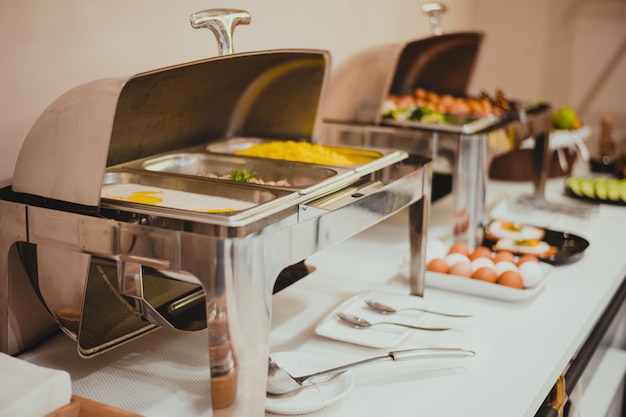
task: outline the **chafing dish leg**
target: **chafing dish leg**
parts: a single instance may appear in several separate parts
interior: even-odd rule
[[[471,252],[482,241],[482,230],[485,213],[485,208],[487,167],[487,149],[488,133],[471,135],[460,135],[458,156],[453,173],[452,189],[453,199],[453,226],[454,240],[466,242]]]
[[[423,297],[425,284],[426,248],[428,222],[430,206],[430,178],[426,178],[428,190],[427,192],[425,184],[425,196],[416,202],[409,206],[409,230],[410,252],[410,264],[409,283],[411,295]]]
[[[57,325],[49,316],[47,311],[40,302],[22,266],[17,244],[27,240],[26,222],[26,208],[22,205],[4,201],[0,201],[0,352],[12,355],[31,347],[45,337],[57,330]]]
[[[262,416],[264,412],[265,393],[263,388],[267,377],[267,359],[269,352],[270,316],[273,284],[282,266],[283,259],[267,259],[262,249],[269,244],[262,236],[248,239],[208,238],[184,234],[181,239],[182,269],[196,276],[205,289],[212,407],[214,417]]]

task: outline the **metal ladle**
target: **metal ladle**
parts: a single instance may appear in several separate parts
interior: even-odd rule
[[[266,390],[266,394],[270,396],[280,396],[290,394],[301,389],[311,382],[315,379],[343,373],[349,369],[379,362],[386,361],[390,359],[395,362],[417,359],[436,358],[463,358],[475,356],[475,352],[459,348],[420,348],[416,349],[409,349],[389,352],[385,355],[369,358],[326,370],[307,375],[295,377],[290,374],[270,357],[268,359],[268,376]]]
[[[370,300],[365,300],[365,303],[372,309],[380,313],[385,314],[391,314],[396,313],[403,310],[415,310],[437,315],[449,317],[454,317],[461,318],[472,317],[472,315],[466,314],[458,314],[446,313],[430,310],[425,308],[415,307],[411,307],[401,308],[397,309],[382,303],[376,301]]]
[[[450,328],[436,327],[428,327],[416,326],[403,323],[386,321],[382,322],[378,322],[372,323],[360,317],[339,312],[337,315],[341,320],[350,325],[357,328],[365,328],[383,324],[400,326],[413,329],[431,331],[443,331],[450,330]]]

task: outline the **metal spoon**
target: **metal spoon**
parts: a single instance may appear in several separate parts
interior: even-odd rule
[[[273,361],[271,357],[268,358],[268,376],[266,390],[266,394],[270,396],[280,396],[290,394],[300,390],[315,379],[332,375],[337,375],[347,371],[348,369],[379,362],[385,361],[390,359],[395,362],[424,358],[464,358],[474,356],[476,352],[459,348],[420,348],[387,352],[386,355],[369,358],[326,370],[307,375],[295,377],[290,374],[277,363]]]
[[[337,315],[340,319],[356,328],[365,328],[377,325],[385,324],[390,325],[395,325],[409,328],[413,329],[431,331],[441,331],[450,330],[449,328],[431,327],[425,327],[417,326],[396,322],[378,322],[372,323],[360,317],[339,312]]]
[[[365,300],[365,303],[372,309],[380,313],[385,314],[390,314],[395,313],[399,311],[406,310],[415,310],[438,315],[450,317],[472,317],[472,315],[462,314],[457,314],[445,313],[417,307],[409,307],[397,309],[382,303],[376,301],[370,300]]]

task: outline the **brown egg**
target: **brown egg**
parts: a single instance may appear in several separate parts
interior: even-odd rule
[[[448,250],[448,254],[456,253],[460,253],[465,255],[469,257],[470,252],[467,244],[463,242],[455,242],[455,243],[451,245],[450,249]]]
[[[487,267],[483,267],[476,270],[472,276],[472,278],[482,281],[493,283],[496,283],[498,276],[496,272],[493,268]]]
[[[523,289],[523,279],[521,275],[517,272],[513,271],[506,271],[499,276],[496,283],[506,286],[518,289]]]
[[[470,260],[474,260],[478,258],[491,258],[492,252],[489,248],[482,246],[480,246],[475,249],[470,256]]]
[[[444,259],[438,258],[434,258],[429,261],[429,262],[426,267],[427,272],[428,271],[442,273],[447,273],[449,268],[448,264]]]
[[[503,250],[497,252],[494,257],[494,263],[498,263],[500,262],[507,261],[513,263],[515,262],[515,258],[513,253],[509,251],[505,250]]]
[[[518,259],[517,264],[518,267],[524,263],[527,262],[533,262],[538,263],[539,261],[538,257],[537,257],[533,255],[523,255]]]
[[[470,265],[465,263],[458,263],[454,265],[448,270],[449,274],[457,276],[466,277],[470,278],[472,275],[472,269]]]

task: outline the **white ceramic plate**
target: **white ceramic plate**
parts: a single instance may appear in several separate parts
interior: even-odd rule
[[[313,383],[292,396],[276,397],[267,397],[265,404],[266,411],[277,414],[290,415],[305,414],[314,412],[324,408],[339,400],[348,394],[354,385],[353,375],[348,371],[336,377],[326,381]],[[333,367],[325,362],[323,357],[303,352],[276,352],[271,354],[271,357],[292,375],[296,376],[305,375]]]
[[[531,298],[543,290],[545,283],[545,274],[541,282],[531,288],[517,289],[498,284],[481,281],[474,279],[447,274],[431,272],[426,272],[425,281],[425,285],[429,287],[443,289],[461,293],[514,302]],[[548,268],[551,266],[543,263],[542,268]]]
[[[538,283],[531,287],[520,289],[516,289],[498,284],[485,282],[474,279],[453,275],[427,271],[425,275],[425,285],[428,287],[441,289],[466,294],[512,302],[522,301],[533,297],[542,291],[545,285],[545,281],[553,269],[555,267],[545,262],[538,262],[543,273]],[[447,253],[448,247],[440,245],[435,246],[436,241],[429,241],[430,248],[437,249],[437,253],[431,253],[427,255],[427,260],[437,257],[442,257]],[[404,259],[400,268],[400,273],[408,279],[409,274],[408,259],[408,254]]]
[[[416,330],[394,325],[379,325],[366,328],[355,328],[342,322],[337,316],[338,311],[361,317],[371,322],[386,321],[390,319],[412,325],[419,325],[424,317],[424,313],[419,311],[403,311],[402,315],[386,316],[372,310],[364,303],[367,298],[398,308],[411,307],[428,307],[428,303],[424,299],[408,295],[400,295],[370,292],[358,294],[345,301],[334,309],[320,321],[315,330],[316,334],[322,336],[341,341],[374,348],[388,348],[396,345],[406,338],[410,333]]]

